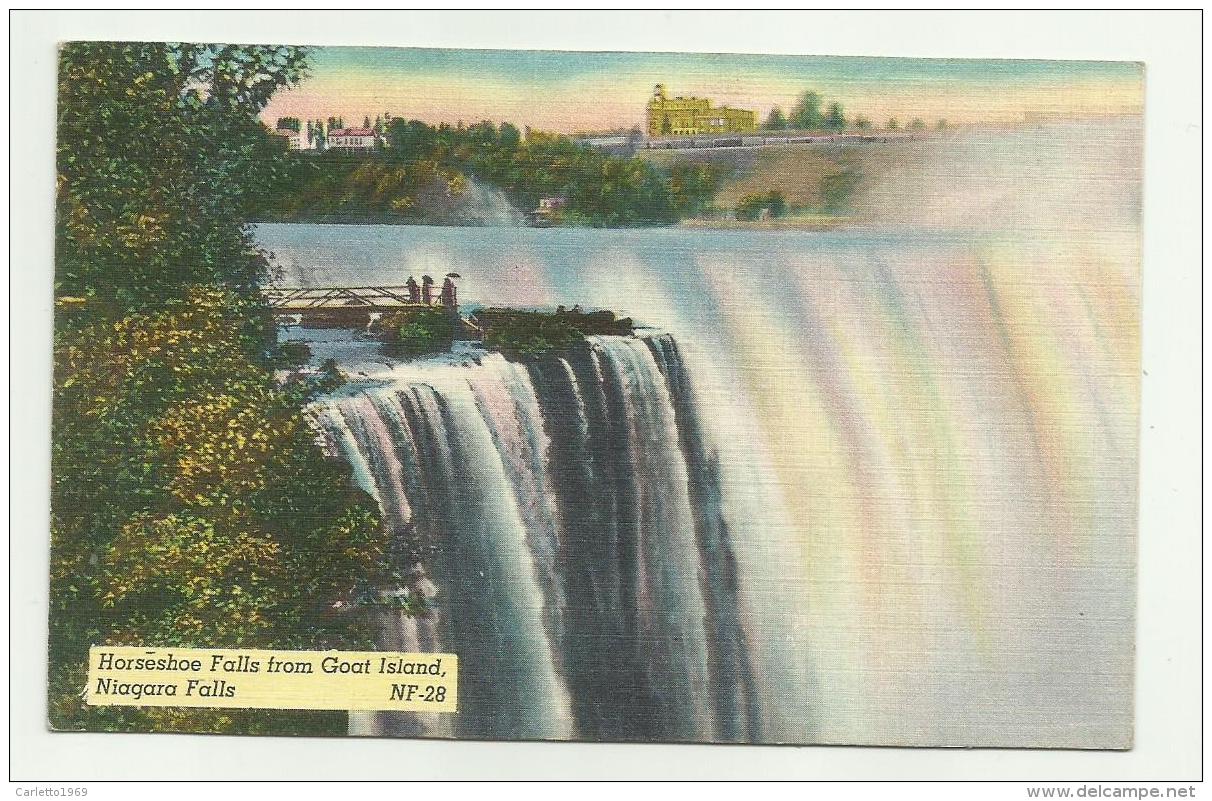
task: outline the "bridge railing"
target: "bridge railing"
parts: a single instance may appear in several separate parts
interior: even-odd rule
[[[285,310],[362,307],[381,308],[404,306],[425,305],[424,300],[413,300],[408,286],[366,286],[362,287],[300,287],[296,288],[270,287],[262,291],[271,308]],[[442,306],[440,287],[436,285],[431,288],[431,305]]]

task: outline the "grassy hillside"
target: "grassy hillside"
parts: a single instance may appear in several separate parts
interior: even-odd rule
[[[715,196],[714,205],[723,210],[735,210],[743,197],[770,191],[781,192],[793,214],[868,215],[871,191],[907,161],[922,157],[924,149],[938,146],[935,140],[903,141],[856,144],[793,144],[754,148],[725,148],[690,151],[641,151],[641,156],[655,165],[667,168],[678,162],[708,163],[723,170],[724,177]]]

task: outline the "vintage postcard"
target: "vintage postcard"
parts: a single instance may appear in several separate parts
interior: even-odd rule
[[[723,54],[410,49],[130,42],[66,42],[59,46],[49,726],[65,730],[542,740],[1126,749],[1132,745],[1140,365],[1143,64],[1118,62],[948,60]]]

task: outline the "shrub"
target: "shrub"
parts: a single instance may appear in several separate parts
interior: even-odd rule
[[[821,188],[822,204],[825,211],[835,213],[846,211],[850,207],[853,194],[859,183],[861,176],[858,172],[852,169],[845,169],[840,172],[824,176],[821,180]]]
[[[390,349],[406,355],[414,356],[450,350],[454,337],[454,326],[448,313],[442,308],[431,308],[407,309],[383,317],[378,324],[383,339]]]
[[[765,193],[753,194],[743,196],[736,209],[736,219],[751,221],[766,218],[775,218],[783,216],[786,212],[786,202],[782,193],[776,190]]]
[[[566,310],[561,306],[555,313],[496,308],[483,309],[476,312],[473,320],[484,329],[484,345],[513,356],[528,356],[568,349],[583,341],[586,335],[621,335],[633,333],[633,324],[629,318],[617,318],[613,312],[605,311],[584,312],[577,308]]]

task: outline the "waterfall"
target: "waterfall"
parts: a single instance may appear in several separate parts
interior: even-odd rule
[[[473,363],[417,362],[398,365],[375,386],[356,385],[325,401],[318,419],[353,468],[355,479],[379,504],[391,535],[425,542],[420,578],[410,591],[427,597],[426,613],[380,612],[382,648],[454,652],[461,658],[458,714],[383,713],[355,715],[351,733],[502,738],[753,742],[762,740],[763,700],[750,637],[717,458],[701,423],[690,376],[672,336],[594,337],[572,352],[515,362],[487,353]]]

